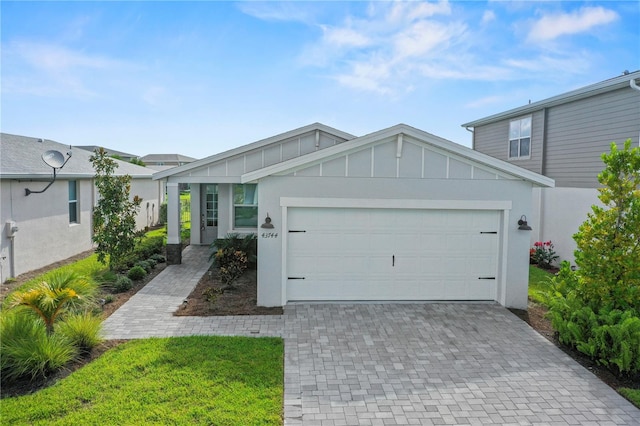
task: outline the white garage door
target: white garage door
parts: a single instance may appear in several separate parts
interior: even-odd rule
[[[498,251],[499,211],[322,208],[290,208],[288,212],[287,257],[287,301],[340,300],[495,300]]]

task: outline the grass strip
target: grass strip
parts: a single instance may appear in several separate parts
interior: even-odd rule
[[[191,336],[176,338],[157,338],[131,341],[110,350],[97,359],[51,387],[30,395],[2,400],[2,424],[28,424],[67,425],[90,424],[155,424],[282,425],[283,389],[283,340],[278,338],[227,337],[215,336]]]
[[[553,274],[549,272],[532,265],[529,265],[529,278],[528,295],[530,299],[537,303],[543,304],[543,299],[537,292],[545,292],[549,290],[550,285],[549,281],[553,276]]]

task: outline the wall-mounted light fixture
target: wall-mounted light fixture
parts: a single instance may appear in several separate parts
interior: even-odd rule
[[[66,161],[63,154],[58,151],[54,150],[48,150],[42,154],[42,160],[48,165],[53,168],[53,178],[45,188],[39,191],[33,191],[27,188],[25,188],[26,197],[32,193],[43,193],[55,182],[57,169],[61,169],[68,161],[72,155],[71,151],[67,152],[67,157]]]
[[[528,225],[526,216],[522,214],[521,218],[517,222],[519,226],[518,227],[519,230],[527,230],[529,231],[533,229]]]
[[[269,229],[273,229],[274,227],[274,226],[271,222],[271,217],[270,219],[268,212],[265,219],[265,221],[261,226],[261,228]]]

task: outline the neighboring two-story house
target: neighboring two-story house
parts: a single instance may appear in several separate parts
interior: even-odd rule
[[[626,139],[631,139],[633,146],[639,146],[640,130],[640,71],[634,71],[614,78],[520,107],[466,123],[462,125],[473,133],[473,149],[554,179],[556,188],[534,188],[533,210],[535,217],[528,218],[529,225],[533,226],[532,241],[551,240],[562,260],[573,261],[573,252],[576,246],[572,238],[591,210],[591,206],[598,203],[598,174],[604,167],[601,157],[602,153],[609,152],[611,141],[621,147]]]
[[[0,138],[0,241],[0,282],[23,273],[43,267],[93,248],[92,212],[99,195],[94,183],[95,172],[89,159],[93,152],[72,148],[68,145],[44,139],[1,133]],[[162,196],[160,183],[151,179],[154,170],[117,160],[118,166],[115,173],[132,175],[131,195],[139,195],[143,200],[136,221],[138,230],[156,224],[159,216],[159,206]],[[67,160],[63,167],[56,169],[55,181],[53,181],[53,168],[43,160],[43,154],[49,151],[59,151],[61,160]]]

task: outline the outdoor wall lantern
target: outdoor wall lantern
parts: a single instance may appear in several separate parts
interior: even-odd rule
[[[518,222],[517,222],[519,226],[518,227],[519,230],[525,230],[530,231],[533,229],[528,225],[526,216],[524,215],[522,215]]]
[[[39,191],[33,191],[27,188],[25,188],[26,197],[32,193],[43,193],[55,182],[56,178],[56,174],[57,170],[62,168],[68,161],[72,155],[71,151],[67,152],[67,156],[66,160],[61,152],[54,150],[48,150],[42,154],[42,160],[49,166],[53,168],[53,178],[45,188]]]
[[[261,226],[261,228],[269,229],[273,229],[274,227],[275,226],[271,223],[271,219],[267,213],[265,220],[265,221]]]

